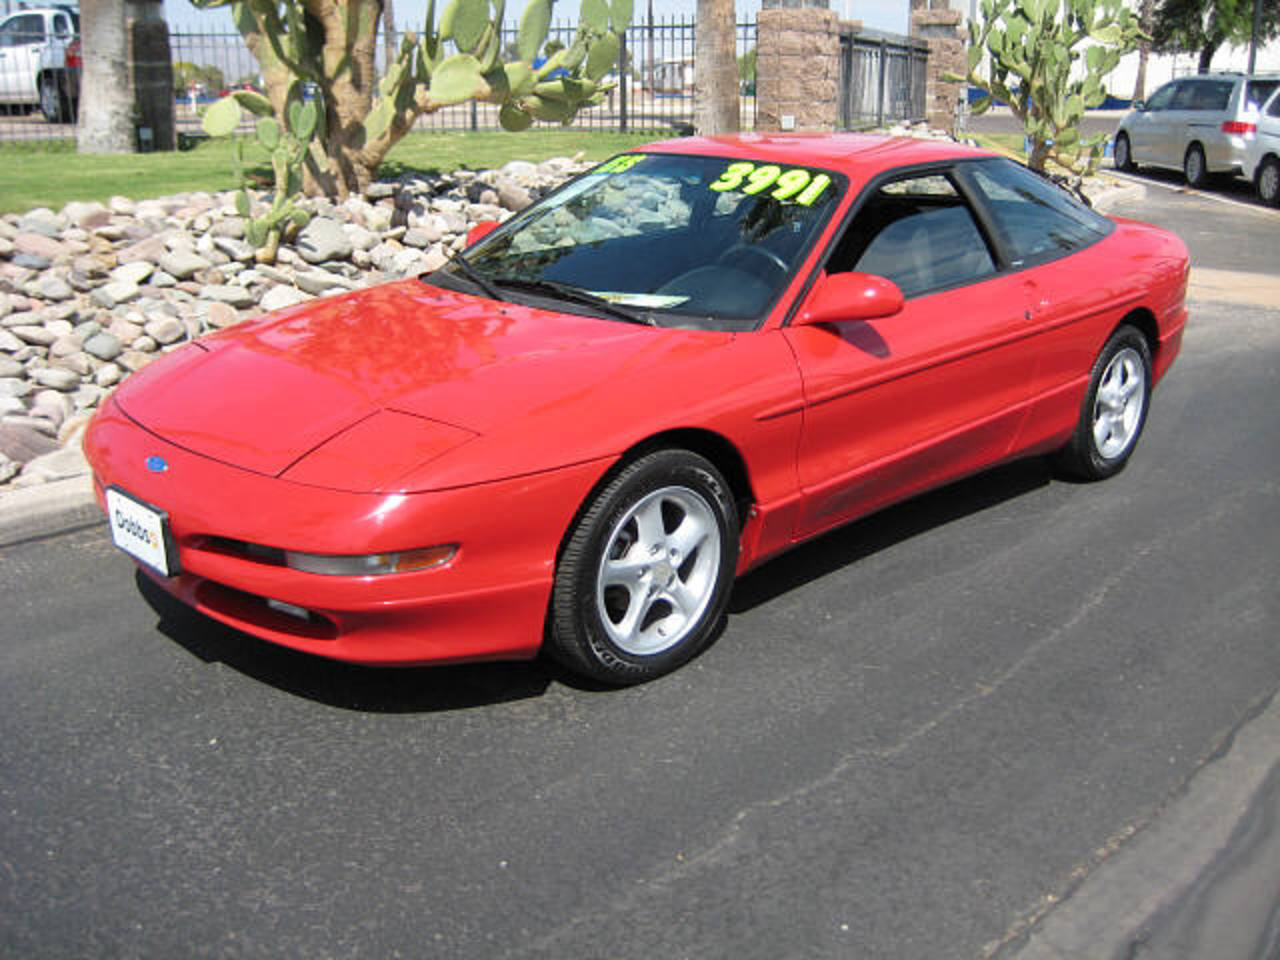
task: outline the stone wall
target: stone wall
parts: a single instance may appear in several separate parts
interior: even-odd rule
[[[839,116],[840,52],[840,21],[834,10],[811,8],[762,8],[757,17],[757,110],[755,127],[757,131],[775,131],[788,129],[829,131],[837,129]]]
[[[912,0],[911,35],[926,40],[929,45],[926,91],[926,116],[929,126],[954,133],[957,103],[965,96],[966,84],[943,81],[942,74],[952,73],[962,76],[967,73],[967,31],[963,25],[962,11],[949,9],[946,0]]]

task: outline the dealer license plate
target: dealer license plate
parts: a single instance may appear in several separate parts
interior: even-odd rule
[[[111,487],[106,490],[107,510],[113,542],[117,547],[166,577],[177,574],[177,558],[165,513],[148,505],[117,488]]]

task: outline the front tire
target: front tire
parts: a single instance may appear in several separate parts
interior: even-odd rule
[[[709,643],[727,605],[738,558],[738,520],[729,486],[713,464],[691,451],[670,449],[650,453],[625,466],[594,496],[576,522],[558,563],[554,582],[548,633],[548,652],[571,671],[608,684],[629,685],[653,679],[687,662]]]
[[[1066,473],[1085,480],[1106,479],[1123,469],[1135,449],[1145,424],[1152,387],[1152,367],[1150,349],[1144,335],[1132,325],[1122,325],[1110,337],[1094,363],[1076,431],[1071,440],[1057,455],[1057,465]]]
[[[1137,170],[1137,165],[1133,160],[1130,142],[1127,135],[1123,132],[1116,135],[1113,152],[1114,165],[1117,169],[1124,172],[1133,172]]]
[[[1203,148],[1198,144],[1192,144],[1187,150],[1184,156],[1184,176],[1188,185],[1197,189],[1205,188],[1210,180]]]
[[[1256,191],[1259,198],[1262,202],[1270,206],[1280,205],[1280,160],[1273,156],[1267,156],[1260,166],[1256,176]]]

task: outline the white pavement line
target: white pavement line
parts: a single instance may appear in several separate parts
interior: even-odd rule
[[[6,489],[0,495],[0,547],[29,539],[63,532],[78,525],[91,523],[102,518],[95,499],[91,477],[86,475],[50,482],[36,486]]]
[[[1215,201],[1256,213],[1263,216],[1280,216],[1280,208],[1273,208],[1242,200],[1192,188],[1184,184],[1168,183],[1158,180],[1151,180],[1113,169],[1107,171],[1111,176],[1131,182],[1164,189],[1171,192],[1187,194],[1199,198]]]
[[[1047,914],[1022,948],[1011,955],[1019,960],[1085,960],[1131,956],[1130,948],[1150,919],[1185,895],[1228,844],[1254,798],[1280,763],[1280,697],[1238,731],[1228,751],[1195,773],[1186,791],[1120,851],[1105,861],[1075,892]]]

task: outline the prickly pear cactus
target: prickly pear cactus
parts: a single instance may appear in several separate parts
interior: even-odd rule
[[[249,239],[277,240],[298,211],[292,200],[300,190],[342,198],[368,184],[388,150],[411,129],[418,117],[470,99],[498,105],[501,125],[512,132],[528,128],[535,120],[569,123],[581,108],[600,103],[612,85],[606,79],[619,61],[623,34],[632,19],[634,0],[582,0],[579,25],[573,42],[534,67],[550,29],[553,0],[529,0],[520,18],[514,58],[503,59],[502,31],[506,0],[449,0],[436,23],[436,0],[428,0],[423,34],[405,33],[398,57],[375,82],[372,49],[382,5],[374,0],[236,0],[234,0],[192,0],[198,7],[230,6],[235,22],[261,67],[268,97],[239,90],[209,107],[204,128],[213,136],[228,135],[240,125],[242,107],[259,116],[256,140],[269,153],[276,178],[276,202]],[[306,126],[290,112],[315,104]],[[304,102],[297,93],[304,82],[315,98]]]
[[[949,75],[945,79],[972,84],[986,94],[972,106],[975,115],[986,111],[996,99],[1006,103],[1021,121],[1032,146],[1028,165],[1041,171],[1048,159],[1077,175],[1093,173],[1101,157],[1107,137],[1081,138],[1078,127],[1086,109],[1099,106],[1107,96],[1102,80],[1144,36],[1132,11],[1120,0],[980,0],[981,20],[969,24],[968,77]]]
[[[287,231],[295,231],[306,225],[310,218],[309,212],[297,205],[296,200],[301,194],[303,165],[318,127],[320,113],[315,101],[303,99],[301,85],[295,82],[288,93],[283,124],[275,117],[270,101],[254,91],[236,91],[209,107],[202,120],[204,130],[212,136],[234,135],[244,119],[242,108],[257,116],[254,134],[257,144],[269,157],[273,173],[274,191],[269,209],[261,216],[252,216],[252,202],[246,188],[243,150],[245,139],[235,137],[233,151],[233,173],[241,185],[235,201],[238,212],[246,219],[246,238],[257,250],[257,258],[264,263],[274,261],[279,242]]]

